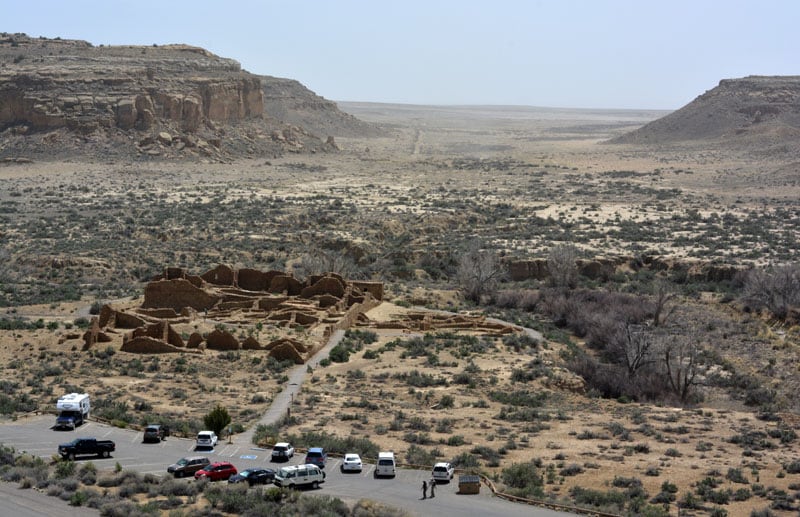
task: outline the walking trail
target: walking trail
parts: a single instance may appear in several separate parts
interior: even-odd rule
[[[270,407],[259,420],[243,432],[234,436],[237,443],[244,445],[252,445],[252,440],[257,426],[261,424],[268,425],[276,423],[282,417],[286,415],[295,397],[299,392],[308,372],[308,368],[316,369],[321,361],[328,357],[330,350],[340,342],[346,333],[342,330],[336,330],[329,339],[326,345],[311,358],[307,363],[298,365],[290,372],[288,381],[284,389],[275,396]]]

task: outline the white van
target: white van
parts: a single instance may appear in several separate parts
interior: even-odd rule
[[[317,465],[310,464],[290,466],[281,468],[275,475],[273,483],[279,487],[293,487],[309,485],[316,489],[319,485],[325,481],[325,473]]]
[[[396,467],[395,456],[393,452],[379,452],[377,465],[374,473],[374,477],[385,476],[395,477],[396,473]]]

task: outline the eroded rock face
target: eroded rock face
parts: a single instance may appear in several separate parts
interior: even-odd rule
[[[286,151],[334,151],[334,147],[302,128],[265,116],[261,77],[242,70],[237,61],[220,57],[200,48],[186,45],[139,46],[94,46],[84,41],[27,37],[23,34],[0,33],[0,132],[6,144],[0,151],[0,156],[86,154],[134,156],[145,159],[176,157],[223,160],[238,154],[275,156]],[[283,98],[289,111],[304,102]],[[269,137],[275,132],[289,136],[281,141]],[[82,136],[78,144],[68,136],[75,134]],[[343,116],[334,106],[325,105],[324,110],[334,110]]]
[[[24,56],[13,67],[0,69],[0,128],[13,124],[26,124],[33,132],[61,127],[84,126],[147,130],[163,119],[174,123],[186,131],[196,131],[204,121],[223,123],[237,122],[250,117],[261,117],[263,110],[263,95],[259,77],[243,71],[236,61],[219,57],[199,48],[182,45],[170,45],[159,47],[110,46],[94,47],[85,42],[70,40],[45,40],[18,36],[14,38],[7,36],[0,43],[6,42]]]

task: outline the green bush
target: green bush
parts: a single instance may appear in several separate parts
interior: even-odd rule
[[[215,408],[204,417],[204,422],[206,429],[213,431],[216,435],[221,435],[223,430],[231,423],[231,418],[227,410],[218,403]]]

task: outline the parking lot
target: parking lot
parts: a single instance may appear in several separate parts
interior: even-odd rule
[[[299,451],[289,462],[272,462],[270,450],[255,448],[252,444],[222,439],[212,451],[196,451],[194,440],[170,437],[159,443],[142,443],[143,432],[118,428],[92,421],[86,423],[75,431],[57,431],[52,429],[53,418],[50,414],[26,418],[0,425],[0,443],[47,459],[56,454],[58,444],[80,437],[114,440],[117,449],[109,459],[88,458],[77,461],[93,461],[99,470],[113,469],[117,462],[125,469],[165,476],[167,467],[182,457],[190,455],[207,455],[211,461],[230,461],[240,470],[251,467],[264,467],[276,470],[283,466],[303,463],[304,453]],[[437,485],[435,499],[422,500],[421,484],[431,478],[431,471],[398,469],[396,478],[373,478],[374,464],[364,463],[362,473],[340,473],[341,458],[329,456],[325,469],[327,479],[318,492],[350,501],[366,498],[380,501],[422,515],[429,514],[435,504],[436,512],[449,510],[461,515],[525,515],[565,515],[558,512],[509,502],[492,496],[485,486],[478,495],[458,495],[458,476],[451,483]]]

